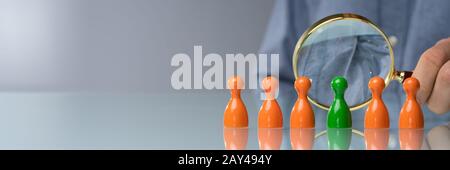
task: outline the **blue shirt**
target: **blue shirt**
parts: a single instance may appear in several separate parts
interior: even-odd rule
[[[338,13],[353,13],[361,15],[369,19],[378,25],[389,36],[395,36],[398,41],[393,48],[395,57],[395,68],[398,70],[413,70],[422,53],[441,39],[450,37],[450,9],[450,1],[446,0],[381,0],[377,1],[341,0],[332,1],[322,0],[277,0],[275,5],[260,52],[270,54],[276,53],[280,54],[280,70],[279,74],[280,84],[280,88],[278,100],[283,112],[285,127],[289,127],[290,112],[297,96],[293,86],[295,79],[292,66],[292,56],[294,47],[298,40],[305,30],[315,22],[327,16]],[[392,81],[383,93],[383,98],[388,108],[390,117],[390,123],[392,128],[396,128],[397,126],[399,112],[403,104],[406,95],[398,82]],[[430,127],[450,120],[450,114],[437,115],[429,111],[425,105],[422,108],[425,118],[425,126]],[[364,113],[366,108],[352,112],[353,128],[363,128],[364,124]],[[326,117],[327,111],[314,107],[316,119],[316,127],[321,128],[326,127]]]

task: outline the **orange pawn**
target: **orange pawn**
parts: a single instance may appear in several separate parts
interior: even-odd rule
[[[402,150],[420,150],[422,147],[424,139],[424,133],[423,129],[399,129],[398,133],[399,137],[398,137],[401,151]]]
[[[311,87],[311,83],[308,77],[300,77],[295,81],[294,85],[298,95],[298,98],[295,103],[293,108],[292,108],[290,120],[290,127],[293,128],[314,128],[315,126],[315,122],[314,113],[310,104],[308,101],[307,96],[308,91]]]
[[[390,127],[389,116],[388,111],[382,99],[382,93],[385,87],[385,83],[383,79],[382,78],[377,76],[370,79],[368,86],[372,93],[372,99],[366,111],[365,116],[365,128],[388,128]]]
[[[230,88],[231,92],[231,98],[228,103],[224,112],[224,127],[241,128],[248,127],[248,114],[245,106],[240,96],[240,92],[244,85],[243,86],[243,81],[237,76],[233,77],[231,77],[228,81],[228,87]]]
[[[223,132],[225,149],[228,150],[243,150],[246,148],[248,141],[248,128],[224,128]]]
[[[389,137],[389,129],[382,129],[376,128],[378,129],[365,129],[364,132],[364,136],[366,148],[368,150],[386,150],[388,149]]]
[[[420,88],[420,84],[418,80],[416,78],[410,77],[404,81],[403,86],[407,96],[404,104],[400,112],[399,119],[399,128],[423,128],[424,126],[424,122],[423,113],[419,104],[416,99],[416,94],[419,88]]]
[[[259,128],[258,131],[258,141],[259,149],[262,150],[280,150],[282,142],[283,137],[283,133],[282,129],[278,128]]]
[[[290,134],[291,146],[293,150],[312,150],[313,148],[315,137],[315,129],[313,128],[291,128],[290,130]]]
[[[263,79],[262,84],[263,89],[266,95],[266,98],[263,103],[260,109],[258,116],[258,127],[261,128],[282,128],[283,124],[283,120],[281,108],[275,98],[275,94],[278,87],[278,80],[274,77],[269,76]]]

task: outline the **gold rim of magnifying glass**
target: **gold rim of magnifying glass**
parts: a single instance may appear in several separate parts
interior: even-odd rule
[[[394,73],[394,55],[393,51],[392,46],[387,36],[378,26],[373,23],[368,19],[362,16],[356,14],[346,13],[337,14],[326,17],[322,19],[315,23],[304,32],[296,44],[293,55],[293,68],[294,74],[296,79],[298,79],[298,61],[300,50],[306,39],[319,28],[332,22],[340,20],[356,20],[364,22],[371,26],[380,33],[387,43],[388,45],[391,62],[389,72],[384,79],[386,87],[387,87],[392,79],[396,77]],[[318,102],[308,96],[307,97],[309,101],[318,107],[325,110],[329,110],[329,106]],[[353,111],[362,108],[370,102],[371,98],[364,102],[350,107],[350,111]]]

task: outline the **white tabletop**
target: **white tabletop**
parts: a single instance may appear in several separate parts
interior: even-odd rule
[[[0,93],[0,149],[225,149],[222,122],[224,108],[229,97],[227,93],[201,94],[195,93],[173,94],[103,94],[81,93],[15,92],[7,93]],[[250,126],[248,130],[248,141],[244,149],[260,149],[258,138],[258,130],[255,126],[256,114],[250,113],[257,111],[258,107],[248,104]],[[353,133],[349,149],[365,149],[365,139],[357,133]],[[389,131],[389,138],[388,149],[399,149],[398,130],[392,127]],[[291,129],[283,129],[280,149],[292,149],[289,133]],[[328,149],[328,143],[327,134],[317,138],[312,149]],[[429,149],[429,144],[426,140],[426,136],[433,127],[425,127],[424,134],[424,149]],[[326,129],[317,128],[314,133],[318,134]],[[356,129],[363,133],[365,129]],[[450,141],[442,142],[448,145]]]

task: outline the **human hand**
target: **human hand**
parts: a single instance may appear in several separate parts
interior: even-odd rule
[[[450,38],[446,38],[438,42],[432,47],[425,51],[421,56],[414,71],[412,76],[418,79],[421,84],[421,86],[417,94],[417,100],[422,104],[427,104],[428,108],[433,112],[438,114],[442,114],[450,111]]]

